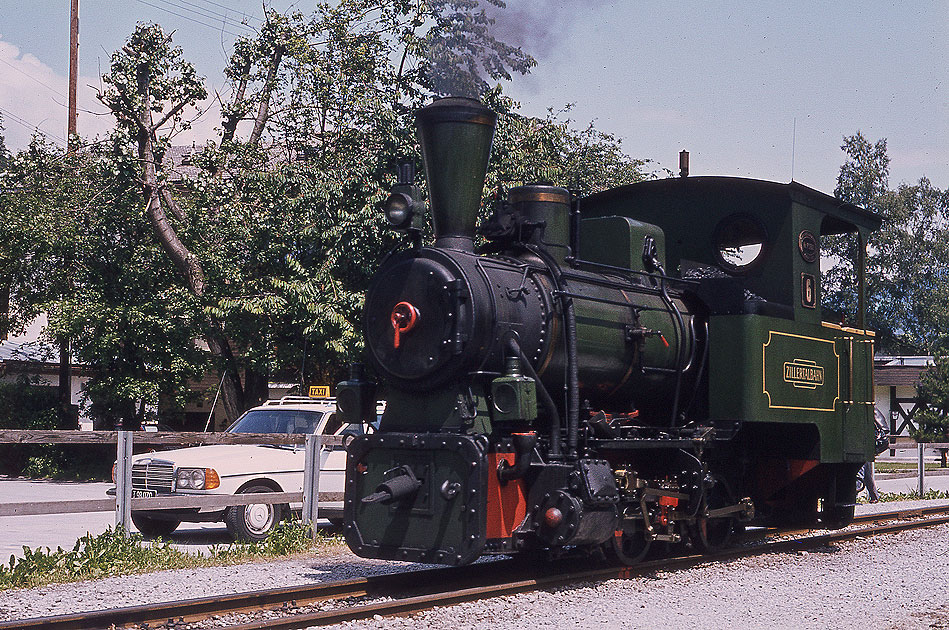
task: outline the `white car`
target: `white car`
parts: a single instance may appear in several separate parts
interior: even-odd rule
[[[302,492],[305,456],[303,446],[249,445],[207,445],[138,455],[132,457],[132,497],[181,495],[236,494],[262,492]],[[337,418],[335,398],[285,397],[248,410],[226,431],[232,433],[256,433],[342,435],[363,433],[368,428],[358,424],[343,425]],[[291,509],[300,510],[301,504],[255,504],[223,508],[200,508],[165,510],[131,511],[132,523],[147,537],[169,535],[182,522],[224,521],[234,539],[249,541],[263,540]],[[324,446],[320,452],[320,493],[344,493],[346,453],[345,448]],[[342,502],[320,503],[320,515],[334,521],[342,516]],[[383,407],[381,403],[376,412],[381,414]]]

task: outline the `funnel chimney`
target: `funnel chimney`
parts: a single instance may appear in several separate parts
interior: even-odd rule
[[[473,241],[497,117],[495,113],[475,99],[461,98],[443,98],[416,112],[416,126],[421,147],[433,221],[436,246],[473,251]]]

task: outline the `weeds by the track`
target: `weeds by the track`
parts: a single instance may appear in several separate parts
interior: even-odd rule
[[[8,565],[0,565],[0,589],[32,587],[48,584],[171,569],[216,566],[303,553],[338,543],[338,538],[319,534],[315,542],[311,540],[309,527],[298,521],[281,523],[264,541],[247,544],[216,545],[211,548],[208,554],[190,553],[174,548],[170,542],[162,540],[145,542],[139,533],[126,534],[121,528],[109,529],[98,535],[87,534],[78,540],[71,550],[24,547],[23,557],[17,558],[11,555]]]
[[[894,473],[912,473],[918,471],[918,464],[915,462],[904,461],[892,462],[878,462],[875,463],[875,472],[879,474]],[[942,466],[937,462],[925,462],[925,471],[933,471],[940,470]]]
[[[880,492],[879,503],[912,500],[945,500],[949,499],[949,492],[931,489],[925,492],[921,498],[916,491],[905,493],[892,493]],[[865,493],[861,493],[857,501],[862,504],[869,503]]]

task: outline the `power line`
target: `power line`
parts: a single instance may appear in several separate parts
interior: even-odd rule
[[[227,30],[222,27],[219,29],[216,25],[209,24],[182,14],[176,12],[161,6],[154,4],[145,0],[136,0],[140,3],[166,12],[181,18],[209,28],[213,30],[222,32],[235,37],[239,37],[240,35]]]
[[[67,143],[65,139],[53,133],[41,131],[39,125],[33,124],[10,111],[0,107],[0,113],[3,113],[6,117],[15,122],[28,129],[43,133],[43,135],[50,137],[64,144]]]
[[[5,60],[0,59],[0,62],[40,85],[48,89],[58,96],[62,97],[64,94],[60,91],[39,80],[21,69]]]
[[[221,13],[201,6],[187,0],[161,0],[173,4],[179,2],[184,5],[195,7],[194,9],[188,9],[184,7],[179,7],[185,10],[190,11],[202,16],[202,17],[219,18],[226,22],[229,22],[233,25],[243,28],[252,28],[245,24],[225,13]]]
[[[233,7],[229,7],[225,5],[215,2],[211,0],[199,0],[208,4],[227,10],[233,10]],[[244,16],[255,20],[259,22],[264,22],[264,20],[254,15],[250,15],[242,13]]]

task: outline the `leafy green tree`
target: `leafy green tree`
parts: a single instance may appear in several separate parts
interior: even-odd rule
[[[946,232],[949,219],[949,191],[939,191],[924,177],[914,185],[902,184],[893,191],[888,184],[888,159],[885,139],[871,144],[860,132],[846,138],[842,147],[848,157],[839,174],[836,195],[841,200],[861,206],[878,214],[883,220],[883,227],[871,235],[867,250],[867,324],[879,332],[880,349],[886,352],[930,353],[945,343],[945,332],[949,323],[949,279],[944,262],[949,256],[949,239]],[[850,236],[822,239],[823,251],[835,264],[824,276],[824,305],[853,316],[857,309],[853,261],[857,261],[857,238]]]
[[[632,158],[623,152],[620,140],[614,136],[596,129],[592,122],[578,129],[565,114],[569,113],[570,105],[558,112],[549,109],[545,118],[523,116],[518,113],[519,105],[496,88],[485,94],[485,103],[499,113],[499,118],[486,185],[487,190],[508,186],[540,182],[547,182],[566,187],[585,195],[649,178],[648,160]]]
[[[0,251],[0,341],[5,340],[9,334],[11,325],[10,318],[10,298],[11,286],[13,281],[11,269],[15,263],[9,252],[5,252],[3,247]],[[9,156],[5,144],[3,121],[2,115],[0,115],[0,220],[4,219],[8,213],[6,208],[8,204],[5,192],[6,183],[4,176],[8,167]],[[0,226],[0,238],[5,235],[6,230]]]
[[[504,9],[506,5],[502,0],[488,0],[483,4],[478,0],[431,0],[419,6],[428,7],[428,16],[434,24],[416,43],[421,58],[420,83],[431,92],[440,96],[456,96],[481,97],[491,88],[489,81],[511,80],[511,72],[525,74],[536,65],[536,60],[522,50],[498,40],[491,32],[496,20],[486,15],[484,4]],[[408,51],[415,41],[407,37]]]
[[[467,55],[479,57],[456,67],[459,82],[486,88],[482,78],[509,77],[508,69],[526,71],[534,60],[490,36],[490,23],[477,1],[418,3],[347,0],[334,5],[319,5],[311,16],[267,10],[265,24],[257,36],[238,40],[225,73],[231,82],[230,98],[223,99],[221,140],[198,157],[205,171],[182,196],[168,186],[160,164],[175,131],[186,123],[181,113],[204,94],[193,68],[157,25],[140,25],[124,47],[115,53],[101,98],[137,145],[148,217],[156,235],[207,319],[203,336],[224,373],[223,400],[230,418],[265,396],[267,377],[307,358],[311,378],[331,379],[359,347],[357,328],[361,295],[376,260],[395,243],[375,209],[392,180],[395,156],[413,154],[410,115],[438,74]]]
[[[9,153],[5,144],[5,137],[3,133],[4,129],[3,122],[3,117],[0,113],[0,171],[5,170],[9,160]]]
[[[37,138],[29,148],[15,155],[5,176],[12,192],[7,200],[4,227],[15,246],[20,261],[14,286],[14,301],[25,313],[47,312],[50,338],[72,338],[73,359],[89,367],[92,375],[87,389],[95,409],[108,428],[119,418],[128,429],[140,425],[145,401],[183,402],[188,395],[188,381],[198,378],[206,367],[206,353],[195,347],[194,300],[174,282],[174,270],[153,236],[141,206],[138,160],[131,151],[127,136],[119,132],[108,141],[80,148],[69,157]],[[62,259],[69,258],[68,278],[62,278]]]
[[[940,350],[934,359],[934,364],[922,374],[917,389],[917,398],[924,406],[914,415],[918,428],[912,432],[912,437],[919,442],[949,442],[949,351]]]
[[[177,303],[188,313],[186,330],[206,341],[224,378],[222,394],[230,418],[266,395],[267,378],[333,382],[361,351],[359,328],[362,294],[379,260],[399,242],[387,229],[377,208],[393,184],[399,159],[418,160],[411,112],[445,88],[481,95],[503,115],[488,187],[546,178],[589,191],[642,178],[644,162],[625,157],[617,140],[590,127],[576,131],[568,121],[552,113],[544,120],[518,116],[516,105],[487,83],[528,69],[535,63],[525,54],[494,39],[480,3],[472,0],[430,2],[344,0],[334,5],[322,4],[311,14],[266,12],[265,24],[256,36],[238,39],[225,72],[232,85],[222,100],[221,138],[194,156],[202,175],[172,187],[161,160],[176,131],[187,123],[182,114],[202,95],[203,85],[180,51],[157,25],[140,25],[124,47],[115,53],[100,99],[110,107],[133,146],[148,220],[167,258],[173,262]],[[453,88],[437,87],[436,77],[455,72]]]

